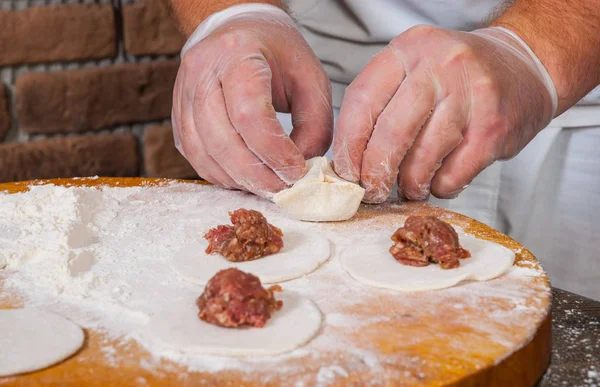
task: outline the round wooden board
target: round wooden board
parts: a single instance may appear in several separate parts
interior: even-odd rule
[[[298,357],[282,360],[282,364],[270,369],[259,368],[249,371],[191,372],[179,364],[163,360],[157,366],[149,367],[151,355],[133,340],[116,340],[98,331],[86,330],[86,341],[82,350],[64,362],[45,370],[16,377],[0,378],[0,385],[36,386],[41,384],[89,386],[130,385],[160,386],[165,385],[242,386],[276,385],[293,386],[323,385],[344,386],[382,385],[389,386],[522,386],[534,385],[544,372],[549,362],[551,350],[550,286],[546,275],[525,277],[503,276],[489,282],[491,291],[479,298],[478,304],[464,303],[460,292],[440,298],[441,292],[401,293],[372,289],[368,297],[353,305],[345,307],[349,313],[356,309],[364,318],[393,314],[393,319],[373,320],[359,328],[340,332],[355,345],[378,353],[384,361],[375,360],[376,366],[356,363],[356,359],[337,349],[317,355]],[[517,253],[516,266],[532,269],[540,269],[538,262],[529,251],[505,235],[467,217],[421,203],[404,203],[379,206],[364,206],[353,220],[341,223],[320,224],[325,229],[343,233],[345,228],[369,227],[394,224],[400,217],[413,214],[438,216],[478,237],[504,245]],[[29,185],[48,183],[69,186],[92,186],[105,185],[119,187],[168,184],[169,180],[147,179],[86,178],[0,184],[0,191],[11,193],[27,191]],[[323,359],[334,360],[346,371],[332,379],[319,376]],[[0,304],[0,308],[21,307],[18,297]],[[117,355],[109,362],[104,353],[107,346],[113,346]],[[310,274],[317,280],[336,281],[317,272]],[[345,327],[325,326],[324,330],[343,331]],[[512,317],[512,309],[526,310]],[[285,368],[296,372],[280,372]],[[3,277],[0,270],[0,290]]]

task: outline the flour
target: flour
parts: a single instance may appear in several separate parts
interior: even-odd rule
[[[308,385],[325,385],[362,370],[376,371],[382,377],[364,381],[375,385],[388,378],[409,376],[419,381],[423,359],[380,354],[369,342],[351,338],[359,332],[370,335],[370,327],[378,323],[404,323],[402,318],[417,319],[451,304],[466,310],[479,308],[490,298],[504,299],[509,307],[489,308],[489,318],[475,322],[482,336],[507,349],[524,340],[505,329],[510,324],[523,324],[523,336],[531,335],[527,319],[542,318],[545,314],[544,306],[528,306],[523,302],[527,297],[548,292],[547,285],[532,286],[530,282],[543,275],[539,267],[514,268],[498,280],[479,283],[468,283],[438,292],[406,294],[401,298],[393,291],[375,290],[352,280],[343,270],[339,261],[339,252],[353,245],[365,235],[365,223],[336,225],[303,223],[288,218],[272,204],[248,194],[192,184],[174,183],[159,187],[109,188],[67,188],[48,185],[31,186],[30,191],[11,195],[0,193],[0,269],[0,280],[4,278],[0,301],[18,297],[25,306],[48,310],[66,317],[86,328],[102,331],[110,342],[117,340],[126,347],[135,338],[151,355],[135,361],[152,372],[166,370],[164,360],[170,360],[192,371],[211,371],[232,370],[266,373],[276,365],[279,375],[301,375],[305,370],[300,359],[311,359],[318,365],[314,379],[301,379]],[[332,241],[332,259],[312,274],[282,284],[284,290],[293,290],[317,304],[325,317],[322,332],[307,345],[289,353],[266,358],[234,358],[218,356],[205,356],[173,350],[138,334],[155,314],[175,303],[193,303],[204,287],[182,281],[168,267],[177,249],[202,238],[207,218],[216,224],[229,224],[227,212],[240,207],[259,210],[275,225],[284,229],[291,226],[322,235]],[[379,316],[364,315],[357,306],[370,302],[378,305],[374,297],[401,302],[397,310],[383,309]],[[108,344],[101,344],[108,365],[119,367],[125,355]],[[460,350],[462,342],[448,343]],[[465,314],[465,325],[474,325]],[[421,338],[415,336],[410,343],[418,343]],[[336,352],[344,355],[330,356]]]
[[[319,371],[316,378],[318,384],[322,385],[326,385],[330,384],[335,381],[339,377],[348,377],[348,372],[342,367],[336,365],[332,365],[334,366],[322,367]]]

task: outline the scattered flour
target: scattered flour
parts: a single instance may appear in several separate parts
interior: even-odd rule
[[[318,383],[316,384],[325,386],[335,381],[339,377],[348,377],[348,373],[343,367],[336,365],[326,367],[322,367],[319,371],[316,378]]]
[[[279,373],[299,374],[303,372],[301,363],[291,361],[281,368],[282,361],[309,357],[319,358],[322,365],[315,380],[306,380],[306,385],[333,383],[356,369],[383,370],[384,365],[404,365],[415,378],[420,377],[421,359],[386,357],[365,346],[358,346],[345,336],[371,324],[394,319],[394,310],[377,317],[365,316],[351,309],[376,291],[384,295],[397,294],[362,286],[346,275],[339,261],[339,251],[351,246],[365,234],[364,224],[340,231],[327,224],[303,223],[288,219],[272,204],[247,194],[192,184],[174,183],[160,187],[109,188],[68,188],[49,185],[31,186],[30,191],[11,195],[0,193],[0,270],[0,279],[4,278],[0,299],[19,297],[27,307],[35,307],[61,314],[85,327],[103,331],[111,339],[122,339],[125,344],[133,337],[154,356],[140,360],[143,367],[152,370],[163,365],[160,359],[170,359],[194,371],[217,371],[231,369],[245,371],[270,368],[277,364]],[[157,312],[174,303],[193,303],[203,288],[180,280],[170,269],[168,263],[179,248],[201,237],[205,231],[206,218],[217,224],[228,223],[227,211],[242,207],[261,210],[272,223],[282,228],[290,224],[320,233],[334,243],[334,257],[314,274],[281,284],[283,288],[293,290],[314,301],[325,315],[325,322],[322,333],[306,346],[287,354],[266,358],[249,359],[199,355],[161,346],[136,335]],[[455,308],[478,308],[484,298],[499,297],[510,301],[514,308],[489,310],[490,319],[477,322],[481,334],[490,337],[500,345],[512,346],[512,338],[498,328],[494,321],[522,322],[524,316],[540,316],[544,311],[524,304],[525,297],[549,290],[523,286],[532,277],[541,276],[542,272],[533,267],[515,268],[500,281],[465,284],[428,295],[402,295],[402,301],[407,310],[414,310],[415,315],[436,309],[449,298],[462,300]],[[119,351],[105,344],[101,350],[108,364],[119,367]],[[335,350],[346,353],[344,359],[327,358]]]

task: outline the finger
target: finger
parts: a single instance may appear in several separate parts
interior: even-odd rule
[[[183,86],[182,81],[183,75],[183,71],[178,71],[173,91],[173,96],[171,116],[171,124],[173,132],[174,139],[174,143],[177,150],[185,157],[185,153],[182,146],[180,133],[181,127],[181,116],[182,112],[181,95],[181,89]]]
[[[480,172],[492,164],[495,160],[496,141],[484,136],[478,136],[471,132],[467,131],[463,142],[453,151],[448,155],[432,180],[431,185],[431,192],[435,197],[449,199],[456,198],[470,183]]]
[[[286,184],[247,147],[245,142],[232,125],[227,113],[223,91],[215,84],[207,93],[205,97],[194,98],[194,120],[206,147],[207,152],[238,185],[257,195],[268,198],[272,197],[274,193],[286,188]]]
[[[195,141],[189,141],[183,144],[184,151],[187,156],[188,161],[196,171],[200,177],[216,185],[222,186],[226,188],[243,190],[243,188],[234,181],[207,152],[206,149],[199,136]]]
[[[333,130],[333,115],[330,83],[316,58],[304,64],[298,64],[292,80],[291,93],[291,108],[293,129],[290,136],[304,157],[307,159],[325,154],[331,145]]]
[[[245,143],[247,147],[282,180],[287,183],[293,183],[304,175],[306,166],[304,158],[295,144],[286,134],[277,118],[272,102],[271,80],[272,76],[271,69],[265,58],[262,54],[251,54],[242,58],[240,63],[229,67],[220,77],[222,85],[225,104],[230,121]]]
[[[464,133],[464,141],[446,157],[431,183],[431,193],[438,198],[455,198],[463,191],[478,174],[502,156],[501,152],[509,141],[507,141],[507,134],[512,133],[509,116],[498,113],[502,102],[500,96],[489,96],[485,101],[477,99],[472,100],[472,106],[468,107],[471,113],[467,127]]]
[[[400,165],[407,151],[411,147],[421,128],[427,120],[433,110],[435,102],[435,89],[429,76],[425,74],[415,74],[404,81],[396,94],[378,118],[371,138],[364,153],[361,171],[361,184],[366,190],[363,201],[370,203],[381,203],[387,199],[397,177]]]
[[[175,139],[179,139],[179,146],[188,161],[199,175],[202,178],[216,185],[222,186],[226,188],[241,189],[243,188],[235,183],[231,177],[221,168],[207,152],[199,132],[195,125],[192,109],[193,107],[192,102],[194,98],[190,96],[187,103],[183,103],[183,96],[178,91],[182,89],[177,88],[174,97],[172,116],[173,127]]]
[[[463,131],[467,126],[468,113],[463,99],[450,97],[437,104],[433,113],[425,125],[421,130],[414,143],[407,153],[401,163],[398,178],[399,196],[411,200],[425,200],[429,195],[431,181],[437,170],[441,167],[443,159],[460,144],[463,138]]]
[[[394,96],[405,77],[406,73],[398,50],[392,47],[388,47],[378,53],[346,90],[336,127],[334,138],[334,154],[333,158],[335,171],[343,178],[350,181],[358,182],[360,178],[364,152],[374,129],[376,120]]]

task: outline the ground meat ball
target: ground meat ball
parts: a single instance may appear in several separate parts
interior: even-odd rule
[[[235,262],[254,260],[269,255],[279,252],[283,246],[282,231],[278,228],[268,223],[264,216],[259,211],[239,209],[229,214],[233,226],[225,225],[221,225],[216,228],[210,230],[203,236],[209,241],[209,245],[206,251],[207,254],[218,253],[230,261]]]
[[[428,216],[410,216],[406,221],[404,227],[400,228],[390,237],[395,244],[390,248],[390,252],[397,261],[403,264],[413,266],[427,266],[431,262],[438,263],[444,269],[450,269],[458,267],[460,264],[459,259],[467,258],[471,256],[469,252],[460,246],[457,233],[451,225],[434,217]]]
[[[279,286],[273,286],[268,289],[263,288],[258,277],[234,268],[219,271],[208,283],[202,295],[197,299],[196,303],[199,308],[199,319],[223,327],[238,327],[244,325],[248,325],[256,327],[263,327],[271,316],[272,312],[281,309],[283,302],[275,299],[273,292],[282,290]]]

